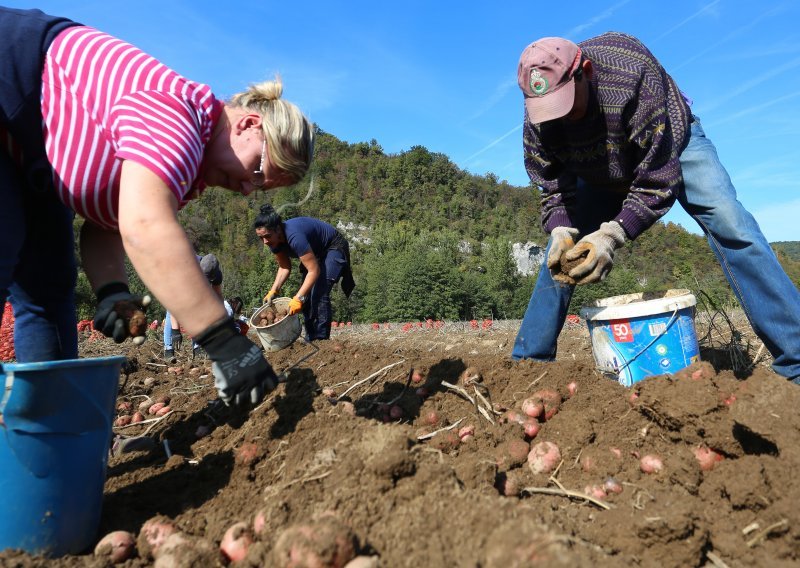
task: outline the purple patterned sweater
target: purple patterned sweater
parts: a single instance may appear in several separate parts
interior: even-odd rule
[[[581,178],[590,186],[627,193],[621,210],[615,217],[632,240],[648,228],[672,206],[683,183],[679,157],[689,140],[691,116],[689,107],[674,81],[647,48],[636,38],[621,33],[609,32],[578,44],[593,66],[594,72],[590,85],[589,107],[585,118],[576,122],[556,120],[538,124],[531,123],[526,116],[523,133],[525,167],[532,182],[542,190],[542,225],[548,233],[557,226],[573,227],[571,209],[574,203],[576,179]]]

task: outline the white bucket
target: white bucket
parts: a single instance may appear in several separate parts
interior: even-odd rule
[[[645,293],[631,294],[601,299],[581,310],[581,316],[585,318],[590,332],[594,357],[598,367],[602,372],[613,377],[625,386],[629,386],[649,376],[674,373],[700,359],[698,342],[694,324],[695,296],[685,289],[676,289],[661,293]]]
[[[266,351],[278,351],[290,345],[298,338],[302,330],[302,326],[298,315],[288,315],[280,321],[267,326],[258,326],[255,322],[259,320],[262,312],[269,309],[269,305],[265,304],[254,313],[250,320],[249,324],[256,332],[260,340]],[[273,305],[277,308],[287,308],[291,298],[284,297],[273,299]]]

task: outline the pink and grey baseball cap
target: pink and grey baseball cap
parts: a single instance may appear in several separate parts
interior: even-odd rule
[[[524,94],[527,114],[530,121],[534,123],[540,123],[563,117],[571,111],[574,101],[575,91],[573,74],[580,64],[581,50],[576,44],[566,39],[555,37],[547,37],[535,41],[525,48],[521,55],[518,68],[518,83]]]

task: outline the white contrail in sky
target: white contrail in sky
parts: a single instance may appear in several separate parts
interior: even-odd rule
[[[619,9],[630,2],[632,0],[623,0],[610,7],[598,15],[592,18],[587,22],[579,25],[573,28],[566,34],[565,38],[572,38],[580,36],[585,29],[589,28],[610,17]]]
[[[471,155],[462,162],[465,164],[472,160],[472,159],[486,151],[500,142],[509,136],[522,128],[522,124],[516,126],[512,129],[496,139],[491,142],[487,145]]]
[[[653,42],[656,42],[662,39],[695,18],[708,11],[720,2],[720,0],[715,0],[709,4],[708,4],[690,16],[686,18],[656,38]]]

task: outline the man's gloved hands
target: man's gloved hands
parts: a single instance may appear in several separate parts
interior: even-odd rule
[[[212,371],[215,377],[215,384],[220,398],[227,405],[234,404],[241,407],[250,404],[254,406],[263,399],[265,393],[274,389],[279,382],[272,368],[262,355],[261,349],[238,332],[232,318],[227,317],[214,324],[197,336],[195,340],[206,352],[212,363]]]
[[[584,284],[596,282],[603,280],[613,267],[613,258],[615,250],[624,245],[626,238],[625,232],[621,225],[615,221],[603,222],[598,230],[585,236],[569,251],[565,255],[566,261],[572,261],[586,255],[586,259],[582,263],[570,270],[569,275],[579,284]]]
[[[573,280],[561,274],[560,269],[560,261],[563,253],[574,247],[576,238],[577,240],[580,231],[576,228],[562,227],[556,227],[551,232],[551,243],[546,262],[547,266],[551,271],[554,280],[570,284],[574,284]]]
[[[303,304],[303,300],[301,300],[299,296],[294,296],[290,301],[288,305],[288,311],[289,315],[294,315],[302,311]]]
[[[112,337],[116,343],[121,343],[129,336],[133,337],[134,343],[138,345],[144,342],[147,323],[144,311],[151,301],[149,296],[136,296],[131,294],[126,283],[118,282],[113,282],[100,287],[96,293],[98,303],[93,322],[94,329],[98,330],[108,337]]]
[[[272,289],[264,296],[263,300],[264,304],[271,304],[273,299],[277,295],[277,291]]]
[[[182,341],[183,337],[180,329],[172,329],[172,344],[175,351],[180,351],[182,346]]]

